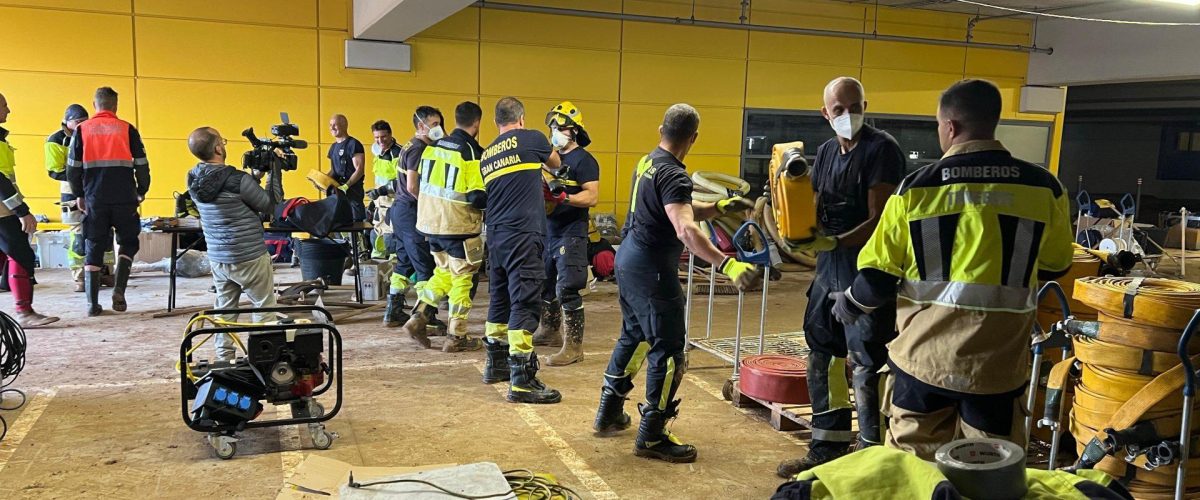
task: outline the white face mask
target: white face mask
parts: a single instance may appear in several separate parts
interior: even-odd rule
[[[430,140],[435,142],[445,137],[444,129],[439,125],[429,129],[427,136]]]
[[[847,112],[833,118],[830,122],[833,129],[838,136],[844,139],[848,140],[852,139],[862,127],[864,120],[864,115],[860,113],[851,113]]]
[[[571,141],[571,137],[569,135],[558,129],[553,129],[551,136],[551,143],[555,150],[560,150],[568,146]]]
[[[383,147],[378,143],[372,143],[372,153],[376,156],[380,156],[383,151]]]

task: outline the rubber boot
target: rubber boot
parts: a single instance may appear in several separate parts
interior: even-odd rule
[[[666,429],[667,423],[677,416],[680,400],[675,400],[668,404],[666,410],[659,410],[655,405],[640,403],[641,422],[635,444],[634,454],[639,457],[656,459],[672,463],[691,463],[695,461],[697,456],[697,449],[691,445],[684,444],[674,435]]]
[[[561,401],[561,394],[556,390],[549,388],[536,378],[538,367],[537,356],[532,353],[509,354],[510,385],[506,400],[513,403],[553,404]]]
[[[125,293],[128,280],[131,272],[132,260],[120,257],[117,260],[115,279],[112,292],[112,307],[114,311],[122,312],[127,310],[127,303],[125,299]]]
[[[8,269],[9,274],[8,281],[14,299],[16,316],[19,325],[24,328],[38,327],[59,321],[58,317],[46,316],[36,313],[32,307],[33,297],[33,282],[29,273],[19,264],[10,258]]]
[[[624,402],[627,398],[621,395],[615,390],[609,387],[605,386],[602,391],[598,408],[593,427],[596,432],[602,434],[618,432],[629,428],[631,424],[631,418],[623,409]]]
[[[431,313],[432,308],[423,302],[419,302],[407,322],[401,327],[409,337],[427,349],[432,347],[431,342],[426,334],[426,329]]]
[[[504,381],[508,381],[510,377],[508,354],[509,348],[507,344],[490,339],[485,339],[484,344],[486,351],[485,365],[482,380],[486,384],[492,384]]]
[[[88,309],[87,314],[89,317],[98,316],[102,313],[102,308],[99,303],[99,291],[101,286],[100,279],[100,271],[90,271],[84,270],[84,276],[85,290],[88,303]]]
[[[564,319],[564,326],[562,338],[563,345],[558,353],[547,356],[546,362],[550,366],[566,366],[580,361],[584,358],[582,342],[585,321],[583,308],[575,310],[562,312]]]
[[[442,351],[446,353],[480,350],[482,343],[479,339],[475,339],[468,336],[465,318],[451,318],[445,342],[444,341]]]
[[[106,288],[110,288],[114,286],[115,280],[114,276],[112,272],[112,267],[108,265],[102,267],[100,279],[101,286]]]
[[[779,464],[776,472],[779,477],[789,479],[800,473],[839,458],[849,453],[850,447],[849,443],[814,440],[811,444],[808,452],[803,458],[786,460]]]
[[[561,330],[562,315],[558,300],[543,303],[540,328],[535,333],[533,337],[533,345],[538,346],[548,346],[557,347],[563,345],[563,341],[560,334]]]
[[[410,316],[406,311],[407,307],[403,293],[392,293],[388,295],[388,300],[383,318],[383,323],[385,327],[393,328],[401,326],[409,320]]]

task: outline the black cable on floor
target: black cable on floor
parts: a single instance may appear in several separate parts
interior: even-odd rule
[[[27,400],[26,394],[18,389],[8,388],[16,379],[25,366],[26,337],[24,331],[16,320],[0,310],[0,410],[15,410],[24,405]],[[15,394],[20,396],[20,402],[14,405],[4,405],[4,397],[8,394]],[[7,433],[8,428],[6,420],[0,415],[0,441],[4,438]]]

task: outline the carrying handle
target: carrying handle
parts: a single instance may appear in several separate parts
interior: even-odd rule
[[[761,227],[755,221],[746,221],[735,233],[733,237],[733,243],[738,255],[738,259],[744,262],[759,265],[766,267],[770,267],[770,254],[769,247],[767,243],[769,240]],[[759,250],[743,248],[742,243],[743,238],[749,231],[754,231],[759,237],[764,244],[763,249]]]
[[[1197,309],[1183,331],[1179,341],[1177,353],[1185,370],[1185,374],[1184,395],[1190,397],[1195,395],[1196,376],[1195,369],[1190,358],[1188,347],[1192,336],[1198,326],[1200,326],[1200,309]]]
[[[1122,210],[1122,214],[1128,216],[1133,215],[1136,209],[1136,205],[1134,196],[1130,193],[1126,193],[1120,200],[1120,205]]]
[[[1084,211],[1088,211],[1091,206],[1092,200],[1089,193],[1085,190],[1080,190],[1076,197],[1076,200],[1079,206],[1079,210]]]

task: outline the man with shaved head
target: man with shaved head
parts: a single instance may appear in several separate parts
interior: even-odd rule
[[[365,174],[365,148],[361,142],[348,134],[348,120],[343,114],[334,114],[329,121],[329,129],[336,142],[329,147],[327,156],[331,162],[330,176],[340,184],[339,189],[343,191],[349,200],[352,213],[352,221],[357,222],[366,220],[365,193],[363,182]],[[360,248],[370,250],[365,242]],[[351,233],[350,237],[357,237],[357,233]],[[336,221],[340,224],[351,221]]]
[[[274,207],[282,198],[281,180],[276,175],[268,174],[267,189],[260,187],[260,179],[225,163],[227,155],[227,142],[215,128],[203,127],[193,130],[188,139],[188,149],[201,162],[189,172],[187,178],[188,190],[199,212],[208,251],[216,294],[214,309],[237,309],[243,290],[248,296],[255,308],[276,306],[273,288],[273,273],[271,259],[263,243],[264,233],[262,222],[274,213]],[[236,351],[230,334],[219,334],[216,339],[217,359],[226,361],[234,359]],[[252,321],[258,323],[270,319],[269,314],[254,314]],[[237,315],[225,318],[233,322]]]
[[[867,102],[863,85],[853,77],[839,77],[826,84],[821,112],[836,134],[818,148],[811,174],[820,232],[808,248],[818,252],[816,274],[809,290],[804,323],[805,336],[811,351],[808,358],[808,386],[813,405],[812,443],[806,457],[781,463],[776,472],[786,478],[844,455],[850,450],[854,434],[851,429],[852,412],[846,375],[846,358],[853,362],[852,381],[859,421],[858,448],[881,444],[880,426],[879,371],[887,361],[886,343],[895,337],[895,306],[880,308],[847,326],[839,323],[832,314],[835,295],[846,290],[856,275],[858,254],[874,230],[887,199],[903,176],[905,162],[900,148],[893,136],[863,123]]]

